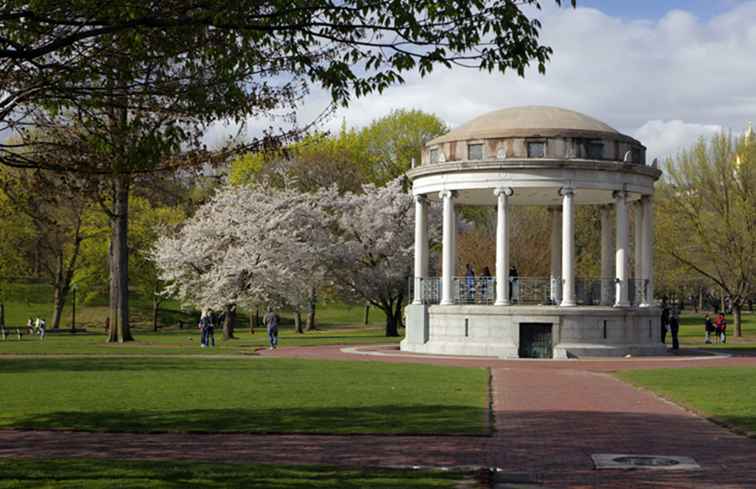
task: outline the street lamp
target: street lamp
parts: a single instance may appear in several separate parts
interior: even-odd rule
[[[78,287],[76,283],[74,283],[71,288],[72,292],[72,321],[71,332],[74,333],[76,332],[76,325],[75,321],[76,317],[76,294]]]

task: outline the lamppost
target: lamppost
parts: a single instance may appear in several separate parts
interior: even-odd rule
[[[78,287],[76,283],[74,283],[71,288],[72,292],[72,321],[71,332],[74,333],[76,332],[76,325],[75,321],[76,317],[76,294]]]

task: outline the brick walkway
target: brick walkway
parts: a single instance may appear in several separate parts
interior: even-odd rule
[[[497,487],[597,488],[721,488],[756,488],[756,440],[737,435],[652,395],[622,383],[604,372],[625,368],[756,365],[756,358],[684,359],[539,362],[503,361],[488,359],[417,358],[413,356],[371,356],[342,353],[338,347],[283,349],[265,355],[371,361],[432,363],[491,367],[493,375],[493,391],[496,431],[491,437],[403,436],[333,436],[311,435],[77,433],[37,431],[0,431],[0,457],[76,457],[158,459],[195,459],[249,462],[306,463],[369,466],[421,465],[428,466],[495,466],[501,468]],[[594,453],[623,453],[691,456],[703,467],[696,472],[648,471],[595,471],[589,456]],[[378,353],[395,355],[391,348],[370,348]]]

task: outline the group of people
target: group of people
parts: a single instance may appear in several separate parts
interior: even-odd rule
[[[493,298],[488,296],[493,292],[493,281],[489,267],[485,266],[479,277],[480,287],[479,286],[481,302],[489,302]],[[474,268],[470,263],[466,264],[465,281],[465,285],[468,302],[475,302],[475,297],[477,288]],[[509,301],[512,302],[513,292],[517,285],[518,273],[516,266],[512,265],[509,270],[510,283],[509,292]]]
[[[200,319],[198,323],[198,328],[201,333],[201,340],[200,344],[201,348],[215,347],[214,331],[216,324],[222,323],[224,315],[216,316],[214,312],[210,310],[204,310],[201,315]],[[280,318],[273,310],[271,306],[268,306],[264,321],[267,331],[270,346],[270,350],[276,349],[278,345],[278,329]]]
[[[672,350],[675,351],[679,350],[679,342],[678,335],[680,326],[678,309],[675,307],[670,307],[663,299],[662,304],[661,329],[661,341],[666,344],[666,337],[668,333],[672,336]],[[727,322],[724,312],[719,312],[714,320],[706,313],[704,317],[704,325],[705,333],[704,340],[705,344],[712,344],[712,335],[718,343],[726,343]]]
[[[726,336],[727,322],[724,313],[721,311],[713,322],[708,314],[705,315],[705,344],[712,344],[711,337],[714,333],[718,343],[726,343]]]
[[[678,336],[679,332],[679,313],[677,307],[669,307],[665,298],[662,302],[661,327],[661,342],[666,344],[666,337],[667,333],[670,333],[672,338],[672,350],[675,351],[679,350],[679,340]]]
[[[46,321],[38,317],[34,319],[30,317],[27,322],[26,327],[29,335],[38,335],[42,341],[44,340],[46,335]]]

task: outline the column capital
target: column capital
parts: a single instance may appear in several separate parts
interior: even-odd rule
[[[617,190],[612,193],[613,198],[616,199],[626,199],[628,194],[628,192],[624,190]]]
[[[418,194],[414,195],[415,202],[423,205],[426,204],[428,199],[426,195],[422,194]]]
[[[439,198],[443,199],[448,198],[452,198],[450,199],[456,198],[457,194],[457,191],[449,190],[443,190],[439,192]]]
[[[498,187],[494,189],[494,195],[498,197],[499,196],[503,194],[504,195],[508,197],[513,195],[514,194],[514,190],[510,187]]]
[[[574,195],[575,191],[576,190],[572,187],[561,187],[559,190],[559,195],[562,196],[570,195]]]

